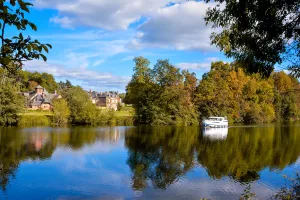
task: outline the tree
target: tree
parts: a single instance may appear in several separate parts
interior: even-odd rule
[[[22,109],[24,105],[24,100],[17,92],[16,88],[14,87],[10,84],[2,85],[0,83],[0,125],[9,125],[16,124],[18,120],[18,114]]]
[[[215,0],[218,6],[208,9],[205,20],[215,28],[222,28],[222,33],[214,33],[211,35],[212,43],[217,45],[228,57],[232,57],[243,64],[243,65],[249,72],[253,73],[259,72],[265,76],[269,76],[273,70],[276,63],[280,64],[285,63],[296,77],[300,77],[300,0],[242,0],[238,1],[234,0]],[[205,1],[210,3],[210,0]]]
[[[48,48],[52,48],[52,46],[48,44],[42,44],[37,40],[32,40],[29,35],[26,39],[21,32],[16,36],[11,37],[7,37],[5,34],[7,29],[21,31],[25,31],[29,25],[35,32],[37,29],[36,25],[25,18],[25,15],[30,12],[28,7],[33,6],[31,3],[20,0],[0,0],[0,26],[1,32],[0,39],[1,43],[0,56],[0,63],[1,67],[5,69],[10,73],[15,74],[17,70],[21,69],[24,61],[42,58],[45,62],[47,60],[46,56],[42,53],[44,51],[48,53]]]
[[[75,87],[74,86],[72,87],[67,89],[63,91],[62,90],[62,95],[66,100],[67,101],[70,108],[71,113],[70,118],[73,123],[82,124],[97,124],[99,121],[102,113],[100,111],[96,106],[96,105],[92,103],[89,96],[87,92],[86,92],[80,87],[79,86]]]
[[[67,124],[71,113],[70,114],[70,109],[68,105],[68,104],[65,99],[57,99],[53,102],[54,110],[53,108],[54,116],[54,123],[59,124]]]
[[[158,125],[177,124],[183,124],[185,125],[198,123],[197,116],[197,111],[193,103],[195,90],[197,81],[195,74],[191,74],[186,71],[182,72],[171,64],[170,65],[169,60],[158,60],[153,69],[149,68],[150,61],[142,57],[137,57],[135,60],[135,64],[134,73],[131,80],[126,89],[126,102],[132,104],[135,109],[138,123]]]
[[[60,90],[64,90],[72,87],[72,85],[70,81],[69,80],[65,80],[67,81],[65,82],[60,81],[58,84],[58,86]]]
[[[274,100],[274,83],[272,78],[264,79],[258,74],[248,75],[241,69],[239,63],[226,64],[222,62],[217,62],[212,64],[211,68],[212,70],[203,77],[197,89],[196,96],[196,103],[201,117],[207,117],[214,115],[227,116],[230,122],[234,123],[241,122],[251,123],[264,122],[270,122],[275,119]]]

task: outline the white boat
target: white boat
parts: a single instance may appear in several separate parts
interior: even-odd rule
[[[207,119],[203,120],[202,125],[205,127],[228,127],[228,120],[224,118],[226,117],[210,117]]]

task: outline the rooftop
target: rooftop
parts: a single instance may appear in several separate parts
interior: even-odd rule
[[[43,87],[39,85],[34,88],[36,89],[43,89]]]

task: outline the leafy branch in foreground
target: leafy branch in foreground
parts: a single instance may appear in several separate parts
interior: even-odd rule
[[[207,24],[211,24],[213,28],[220,28],[223,30],[219,33],[213,33],[211,37],[212,43],[218,46],[228,57],[232,57],[236,60],[242,63],[249,72],[254,73],[258,72],[265,76],[270,76],[274,68],[275,64],[283,64],[285,68],[291,69],[293,75],[300,78],[300,10],[300,0],[242,0],[238,1],[234,0],[214,0],[216,6],[208,9],[205,19]],[[210,3],[210,0],[205,1]]]
[[[32,30],[36,31],[37,29],[36,25],[25,18],[25,15],[30,12],[29,7],[34,5],[28,2],[24,2],[23,0],[0,0],[0,43],[1,47],[0,52],[0,65],[9,72],[14,74],[18,70],[22,68],[24,60],[25,61],[42,58],[45,62],[47,60],[46,56],[43,54],[44,50],[47,54],[52,47],[50,44],[42,44],[37,40],[33,40],[30,36],[24,37],[21,31],[25,31],[29,25]],[[14,28],[21,32],[16,36],[10,37],[5,35],[7,28]]]
[[[294,177],[290,177],[284,176],[284,178],[285,178],[290,182],[290,186],[282,187],[278,193],[273,197],[276,199],[286,200],[299,199],[300,197],[300,174],[298,173],[296,173]]]

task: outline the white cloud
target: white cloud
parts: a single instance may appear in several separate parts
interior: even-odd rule
[[[60,17],[62,18],[55,16],[57,17],[50,18],[50,22],[57,23],[55,24],[59,24],[62,26],[60,27],[67,28],[73,28],[73,20],[72,20],[68,17]]]
[[[99,91],[104,91],[110,89],[123,91],[130,79],[130,77],[121,76],[117,76],[110,73],[105,73],[94,70],[88,69],[85,61],[80,61],[83,63],[75,65],[70,65],[70,63],[75,63],[77,59],[73,59],[75,60],[65,64],[67,65],[48,62],[47,63],[39,60],[34,60],[27,63],[24,68],[25,70],[32,71],[44,72],[52,74],[56,79],[63,80],[68,79],[73,83],[77,84],[88,90],[91,89]],[[69,68],[68,66],[73,66]]]
[[[178,67],[182,69],[200,70],[210,70],[211,64],[212,63],[204,62],[202,63],[181,63],[177,64],[177,68]]]
[[[208,61],[215,62],[221,60],[220,58],[216,57],[209,57],[205,59]]]
[[[66,40],[82,41],[86,41],[103,39],[107,37],[108,35],[108,33],[104,31],[98,30],[88,30],[90,31],[77,32],[73,33],[57,34],[50,34],[44,35],[46,34],[40,35],[33,35],[33,37],[40,39],[54,40],[56,41],[61,40],[65,42]],[[112,36],[111,32],[109,35]],[[119,36],[118,34],[116,37]],[[115,37],[115,34],[114,35]]]
[[[132,61],[134,60],[135,56],[127,56],[122,59],[121,58],[121,62]]]
[[[160,8],[143,24],[138,29],[139,32],[129,45],[129,47],[143,48],[144,47],[150,47],[171,48],[179,50],[188,50],[213,51],[217,49],[210,44],[210,36],[212,29],[206,26],[204,18],[206,10],[210,7],[214,5],[214,3],[207,3],[190,1],[168,7]]]
[[[156,48],[163,48],[181,50],[198,50],[206,52],[218,50],[210,44],[210,36],[212,29],[205,24],[204,18],[206,10],[210,7],[215,5],[215,3],[204,3],[203,1],[169,0],[153,0],[150,2],[147,0],[115,0],[111,1],[103,0],[63,0],[65,1],[54,0],[50,1],[46,0],[34,0],[36,8],[52,8],[58,10],[58,16],[51,17],[50,21],[60,25],[65,28],[74,28],[78,26],[85,26],[99,28],[102,30],[121,30],[132,31],[132,29],[128,29],[129,25],[137,22],[141,25],[137,28],[135,36],[129,34],[127,38],[129,41],[126,47],[133,49],[139,49],[151,47]],[[94,32],[89,32],[91,38],[100,37],[107,35],[114,34],[115,32],[98,33]],[[80,38],[80,34],[72,37]],[[176,4],[169,4],[171,2]]]
[[[100,60],[98,60],[93,63],[92,66],[95,67],[99,65],[100,65],[106,61],[102,59]]]
[[[43,8],[53,8],[59,10],[59,16],[56,16],[52,21],[59,23],[63,26],[65,26],[67,21],[67,27],[73,27],[82,25],[94,27],[107,29],[108,30],[127,29],[129,25],[140,20],[141,17],[148,16],[157,9],[165,6],[171,2],[175,2],[175,3],[184,1],[186,0],[172,0],[174,1],[166,0],[126,0],[128,1],[122,0],[64,0],[65,1],[57,0],[35,0],[34,3],[36,7]]]

